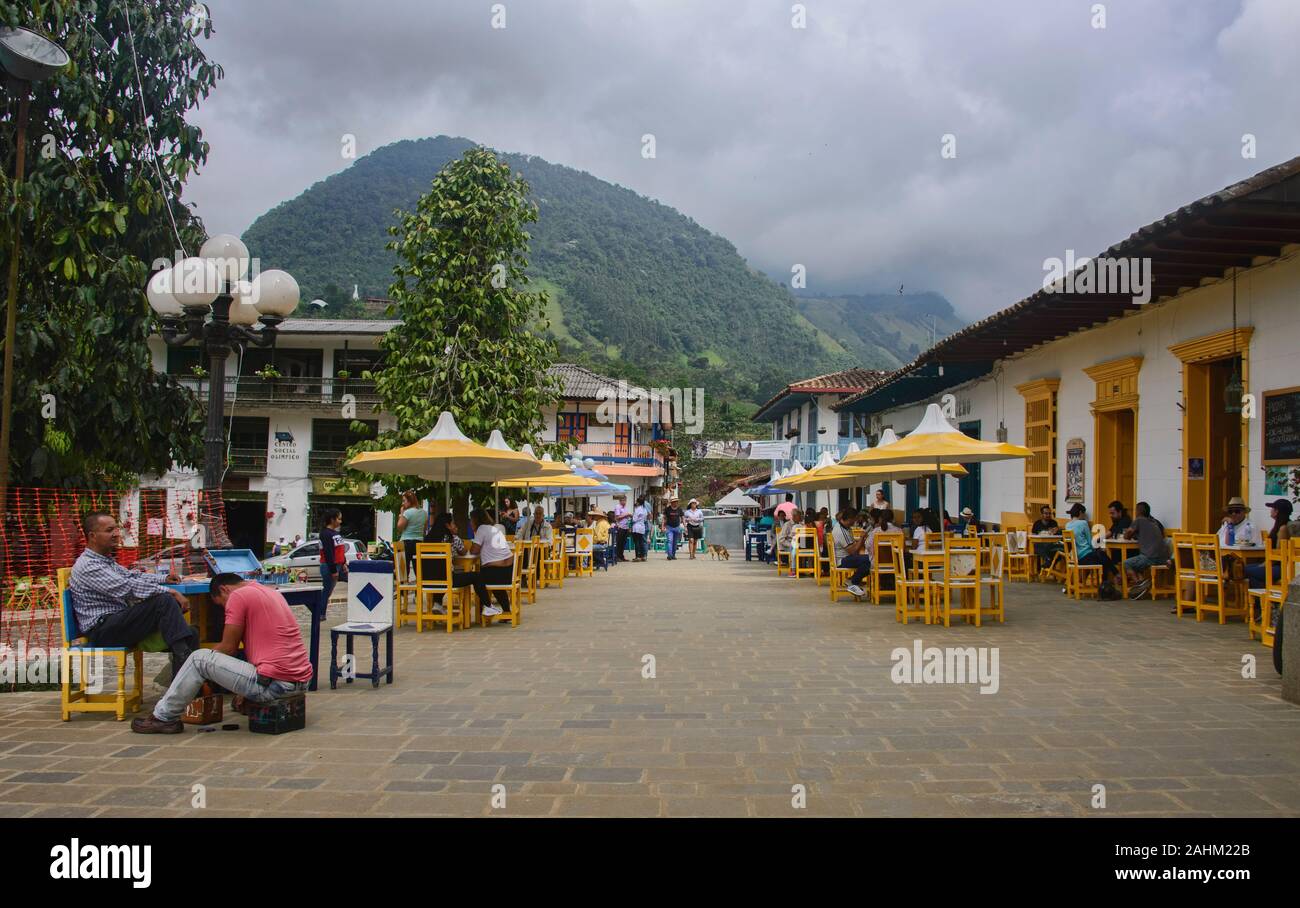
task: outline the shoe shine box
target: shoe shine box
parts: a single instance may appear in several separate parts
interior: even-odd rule
[[[268,734],[280,734],[305,728],[305,694],[299,694],[294,696],[262,705],[249,704],[251,708],[248,714],[248,727],[250,732]]]
[[[204,685],[200,696],[188,704],[181,718],[182,723],[194,725],[207,725],[222,721],[223,715],[223,696],[219,694],[214,694],[208,685]]]

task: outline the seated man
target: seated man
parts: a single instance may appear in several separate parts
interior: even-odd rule
[[[851,528],[857,514],[851,507],[840,512],[832,532],[832,536],[835,552],[840,558],[839,567],[853,569],[854,573],[845,589],[858,599],[867,594],[859,585],[870,572],[871,562],[869,554],[863,551],[870,538],[866,534],[855,540]]]
[[[83,517],[82,526],[87,546],[73,565],[69,585],[79,633],[95,646],[134,646],[155,632],[160,632],[172,654],[173,675],[177,673],[198,644],[198,635],[185,618],[189,603],[183,595],[164,586],[164,579],[155,574],[132,571],[118,564],[115,557],[121,542],[121,530],[113,516],[104,511],[93,511]]]
[[[241,699],[262,705],[306,690],[313,673],[295,616],[281,593],[270,586],[244,580],[236,574],[222,572],[210,581],[211,602],[224,608],[225,622],[222,641],[213,648],[194,652],[149,716],[132,720],[132,731],[147,734],[177,734],[184,730],[179,718],[207,680],[237,695],[233,707],[239,710]],[[235,656],[242,640],[247,661]]]
[[[1139,600],[1148,595],[1151,585],[1150,568],[1169,563],[1170,554],[1163,525],[1151,516],[1150,505],[1146,502],[1138,502],[1136,506],[1137,517],[1124,532],[1124,538],[1138,540],[1139,552],[1123,561],[1122,566],[1129,581],[1130,599]]]

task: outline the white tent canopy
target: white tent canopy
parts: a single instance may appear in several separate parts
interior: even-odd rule
[[[744,493],[739,489],[734,489],[721,499],[715,502],[715,507],[722,508],[761,508],[761,504],[753,498]]]

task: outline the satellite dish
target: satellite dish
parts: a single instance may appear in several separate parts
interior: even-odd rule
[[[67,66],[69,59],[68,55],[62,48],[35,32],[24,28],[6,27],[0,29],[0,65],[13,77],[26,82],[41,82]]]

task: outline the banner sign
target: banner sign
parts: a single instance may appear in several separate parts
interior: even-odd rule
[[[787,440],[753,441],[701,441],[692,441],[692,454],[695,458],[708,459],[737,459],[756,460],[789,459],[791,452],[791,442]]]

